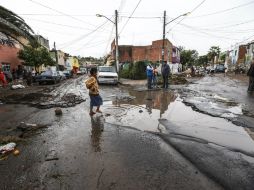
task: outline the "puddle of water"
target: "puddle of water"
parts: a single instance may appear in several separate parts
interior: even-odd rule
[[[182,101],[182,99],[178,98],[173,92],[160,90],[161,91],[141,91],[129,90],[129,97],[135,97],[135,99],[126,98],[126,94],[124,95],[122,100],[118,95],[110,97],[111,101],[106,101],[102,108],[105,115],[106,123],[108,123],[135,128],[139,130],[146,131],[173,133],[198,139],[204,140],[208,143],[219,145],[234,150],[249,154],[250,155],[254,155],[254,141],[244,129],[244,128],[237,126],[222,118],[212,117],[208,115],[193,111],[191,107],[186,106]],[[221,113],[228,114],[228,116],[241,113],[241,109],[237,107],[233,107],[229,108],[225,106],[225,108]],[[170,123],[166,123],[160,124],[159,119],[164,119]],[[210,105],[219,107],[220,103],[213,103]],[[203,100],[206,98],[201,97],[196,99]],[[223,111],[229,109],[227,112]],[[223,100],[223,97],[219,98]]]
[[[166,119],[170,123],[165,127],[169,130],[174,133],[201,139],[208,141],[208,142],[227,147],[234,150],[246,152],[254,156],[254,141],[244,129],[244,128],[235,125],[225,119],[221,118],[212,117],[208,115],[193,111],[191,107],[188,107],[183,104],[180,98],[179,98],[169,106],[169,108],[163,116],[162,118]],[[172,126],[169,124],[172,123]]]
[[[169,104],[175,100],[176,96],[172,92],[162,91],[140,91],[130,90],[128,96],[131,98],[127,98],[126,94],[118,96],[118,94],[115,98],[111,95],[112,101],[105,101],[102,109],[108,117],[106,117],[106,122],[118,125],[127,126],[135,128],[143,131],[147,131],[160,132],[165,131],[163,126],[161,126],[158,120],[167,109]]]

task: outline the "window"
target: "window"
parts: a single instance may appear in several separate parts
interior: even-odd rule
[[[5,71],[9,72],[10,70],[10,64],[8,63],[3,63],[2,61],[2,70]]]

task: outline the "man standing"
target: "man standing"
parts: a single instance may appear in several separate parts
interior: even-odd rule
[[[149,64],[146,69],[147,77],[147,81],[148,89],[151,89],[152,88],[152,84],[153,72],[153,67]]]
[[[249,76],[249,83],[248,92],[253,92],[254,90],[254,59],[253,57],[252,62],[250,68],[248,71],[247,76]]]
[[[169,65],[168,65],[166,61],[165,61],[163,65],[162,66],[162,70],[163,84],[163,88],[167,89],[168,87],[168,79],[170,71]]]

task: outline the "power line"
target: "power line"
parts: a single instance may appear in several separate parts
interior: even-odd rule
[[[232,27],[241,25],[249,23],[254,22],[254,19],[247,21],[235,24],[231,25],[227,25],[219,27],[212,28],[215,29],[219,29],[223,28],[223,29],[227,28],[231,28]],[[208,28],[203,28],[204,30]]]
[[[132,12],[130,16],[131,18],[132,16],[138,7],[142,0],[139,0],[138,4],[136,6]],[[130,19],[129,17],[128,19],[119,33],[120,35],[128,23]]]
[[[60,17],[65,16],[67,15],[59,14],[48,14],[34,13],[21,13],[17,15],[30,16],[58,16]],[[96,17],[96,15],[92,14],[91,15],[83,14],[69,14],[70,16],[74,16],[89,17]],[[110,17],[114,15],[104,15]]]
[[[90,43],[96,39],[98,39],[96,37],[91,39],[79,48],[75,51],[78,51],[88,45],[90,45]],[[104,41],[105,41],[105,40],[104,39]]]
[[[84,21],[72,16],[72,15],[67,14],[65,13],[52,8],[40,3],[33,0],[28,0],[30,1],[45,8],[49,9],[55,12],[57,12],[61,14],[71,18],[75,20],[79,21],[83,23],[88,24],[92,26],[96,26],[94,25]]]
[[[156,16],[158,17],[155,16],[151,17],[150,15],[150,17],[148,16],[144,17],[146,16],[141,16],[137,17],[136,15],[136,17],[126,16],[119,16],[122,18],[127,18],[131,19],[129,18],[136,19],[162,19],[163,17]]]
[[[197,10],[203,3],[205,3],[206,0],[204,0],[200,3],[190,11],[190,14]],[[182,22],[186,17],[183,17],[180,21],[175,24],[172,28],[168,30],[167,34],[176,26]]]
[[[233,10],[239,8],[249,5],[253,3],[254,3],[254,1],[253,1],[243,4],[237,6],[222,10],[206,14],[202,15],[195,16],[191,17],[188,17],[192,19],[193,18],[198,18],[208,16],[219,14]]]
[[[180,24],[180,25],[190,29],[196,31],[200,33],[202,33],[209,36],[217,38],[225,39],[234,40],[240,40],[238,39],[229,38],[224,36],[220,36],[214,35],[200,30],[200,29],[184,24]]]
[[[26,17],[23,18],[31,20],[45,23],[50,24],[56,25],[64,27],[76,28],[79,29],[88,30],[92,31],[92,29],[82,27],[70,25],[61,24],[53,22],[42,20],[38,19],[34,19]]]
[[[105,25],[108,21],[107,19],[103,24],[100,25],[92,31],[77,38],[73,40],[66,43],[65,44],[62,48],[65,48],[75,43],[80,40],[85,38],[89,36],[98,30]],[[70,45],[65,45],[68,44]]]
[[[109,36],[107,44],[105,50],[105,54],[106,54],[108,47],[111,41],[112,41],[112,36],[113,38],[112,34],[113,35],[114,26],[113,24],[111,32]]]

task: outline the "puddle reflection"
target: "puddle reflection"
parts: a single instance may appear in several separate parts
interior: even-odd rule
[[[118,95],[114,95],[112,101],[104,102],[103,111],[106,115],[106,123],[113,124],[125,126],[130,126],[136,128],[140,130],[158,132],[162,130],[157,119],[161,118],[164,113],[168,108],[171,102],[174,102],[177,96],[173,92],[160,90],[154,91],[149,91],[145,90],[141,91],[137,91],[129,89],[128,93],[122,93]]]
[[[170,103],[175,101],[176,97],[177,97],[173,92],[169,91],[165,91],[161,90],[157,91],[140,91],[130,90],[129,92],[129,96],[134,97],[136,98],[128,101],[128,104],[133,105],[141,106],[144,105],[147,110],[149,114],[152,114],[154,110],[154,109],[159,110],[160,110],[160,117],[161,117],[163,113],[167,110]],[[119,106],[122,104],[126,104],[126,101],[121,99],[118,99],[113,101],[113,105],[118,106]]]
[[[93,116],[95,117],[91,117],[91,144],[95,152],[101,152],[101,139],[102,133],[104,129],[104,122],[105,122],[103,117],[101,116]]]

